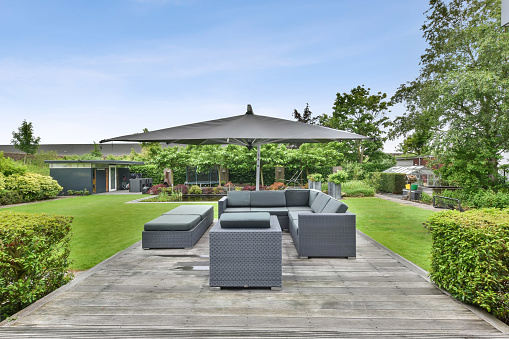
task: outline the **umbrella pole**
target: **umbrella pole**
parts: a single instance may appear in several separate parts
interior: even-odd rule
[[[257,157],[256,174],[256,191],[259,191],[260,183],[260,147],[262,146],[258,145],[257,148]]]

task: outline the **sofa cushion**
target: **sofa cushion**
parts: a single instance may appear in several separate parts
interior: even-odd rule
[[[304,212],[312,212],[312,211],[311,207],[307,206],[288,206],[287,208],[289,212],[295,211]]]
[[[270,213],[223,213],[220,218],[220,224],[222,228],[270,228]]]
[[[328,202],[324,208],[320,213],[344,213],[347,211],[348,207],[347,205],[335,199],[331,198]]]
[[[294,220],[298,220],[300,214],[313,214],[313,212],[309,211],[293,211],[288,213],[289,219]]]
[[[250,207],[251,205],[250,194],[252,193],[249,191],[229,191],[227,195],[227,207]]]
[[[250,212],[251,210],[251,208],[249,207],[227,207],[224,211],[224,213],[241,213]]]
[[[287,207],[251,207],[251,212],[267,212],[271,215],[283,216],[287,216],[288,215],[288,211]]]
[[[285,192],[286,204],[287,207],[292,206],[308,206],[309,208],[309,190],[301,189],[288,189],[283,192]]]
[[[213,206],[207,205],[181,205],[163,214],[164,215],[200,215],[202,220],[203,219],[210,213],[213,213]]]
[[[201,220],[200,215],[163,215],[144,224],[144,231],[188,231],[195,227]]]
[[[311,206],[312,211],[315,213],[321,213],[324,208],[330,199],[331,197],[325,194],[321,193],[318,194],[318,195]]]
[[[251,207],[286,207],[285,191],[252,191],[251,194]]]
[[[314,201],[320,192],[318,190],[314,190],[313,189],[309,190],[309,199],[308,206],[310,206],[311,207]]]

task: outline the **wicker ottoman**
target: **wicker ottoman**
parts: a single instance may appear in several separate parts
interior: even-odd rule
[[[219,220],[209,232],[210,244],[210,288],[214,290],[223,287],[269,287],[273,290],[281,290],[282,286],[282,240],[281,229],[277,217],[266,214],[270,219],[270,228],[222,228]],[[239,218],[238,222],[242,225],[242,213],[235,213]]]

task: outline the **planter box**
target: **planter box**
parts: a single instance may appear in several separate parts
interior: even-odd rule
[[[341,184],[336,184],[332,182],[328,182],[328,194],[332,197],[338,200],[342,199],[341,198]]]
[[[322,185],[321,181],[310,181],[309,179],[308,183],[308,187],[309,189],[313,189],[321,191],[321,185]]]

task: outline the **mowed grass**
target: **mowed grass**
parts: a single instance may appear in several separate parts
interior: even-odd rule
[[[141,234],[145,223],[180,205],[175,203],[135,203],[131,204],[125,203],[140,197],[131,195],[94,195],[46,201],[38,203],[0,209],[0,213],[5,210],[10,210],[22,212],[55,214],[75,216],[72,225],[71,255],[72,263],[70,268],[76,270],[86,270],[142,239]],[[217,203],[212,202],[205,205],[214,205],[215,218],[217,218]]]
[[[429,271],[431,259],[430,257],[432,240],[430,234],[423,224],[435,212],[382,199],[378,198],[347,198],[343,201],[349,206],[349,210],[356,214],[357,228],[367,235],[391,250],[424,269]]]

